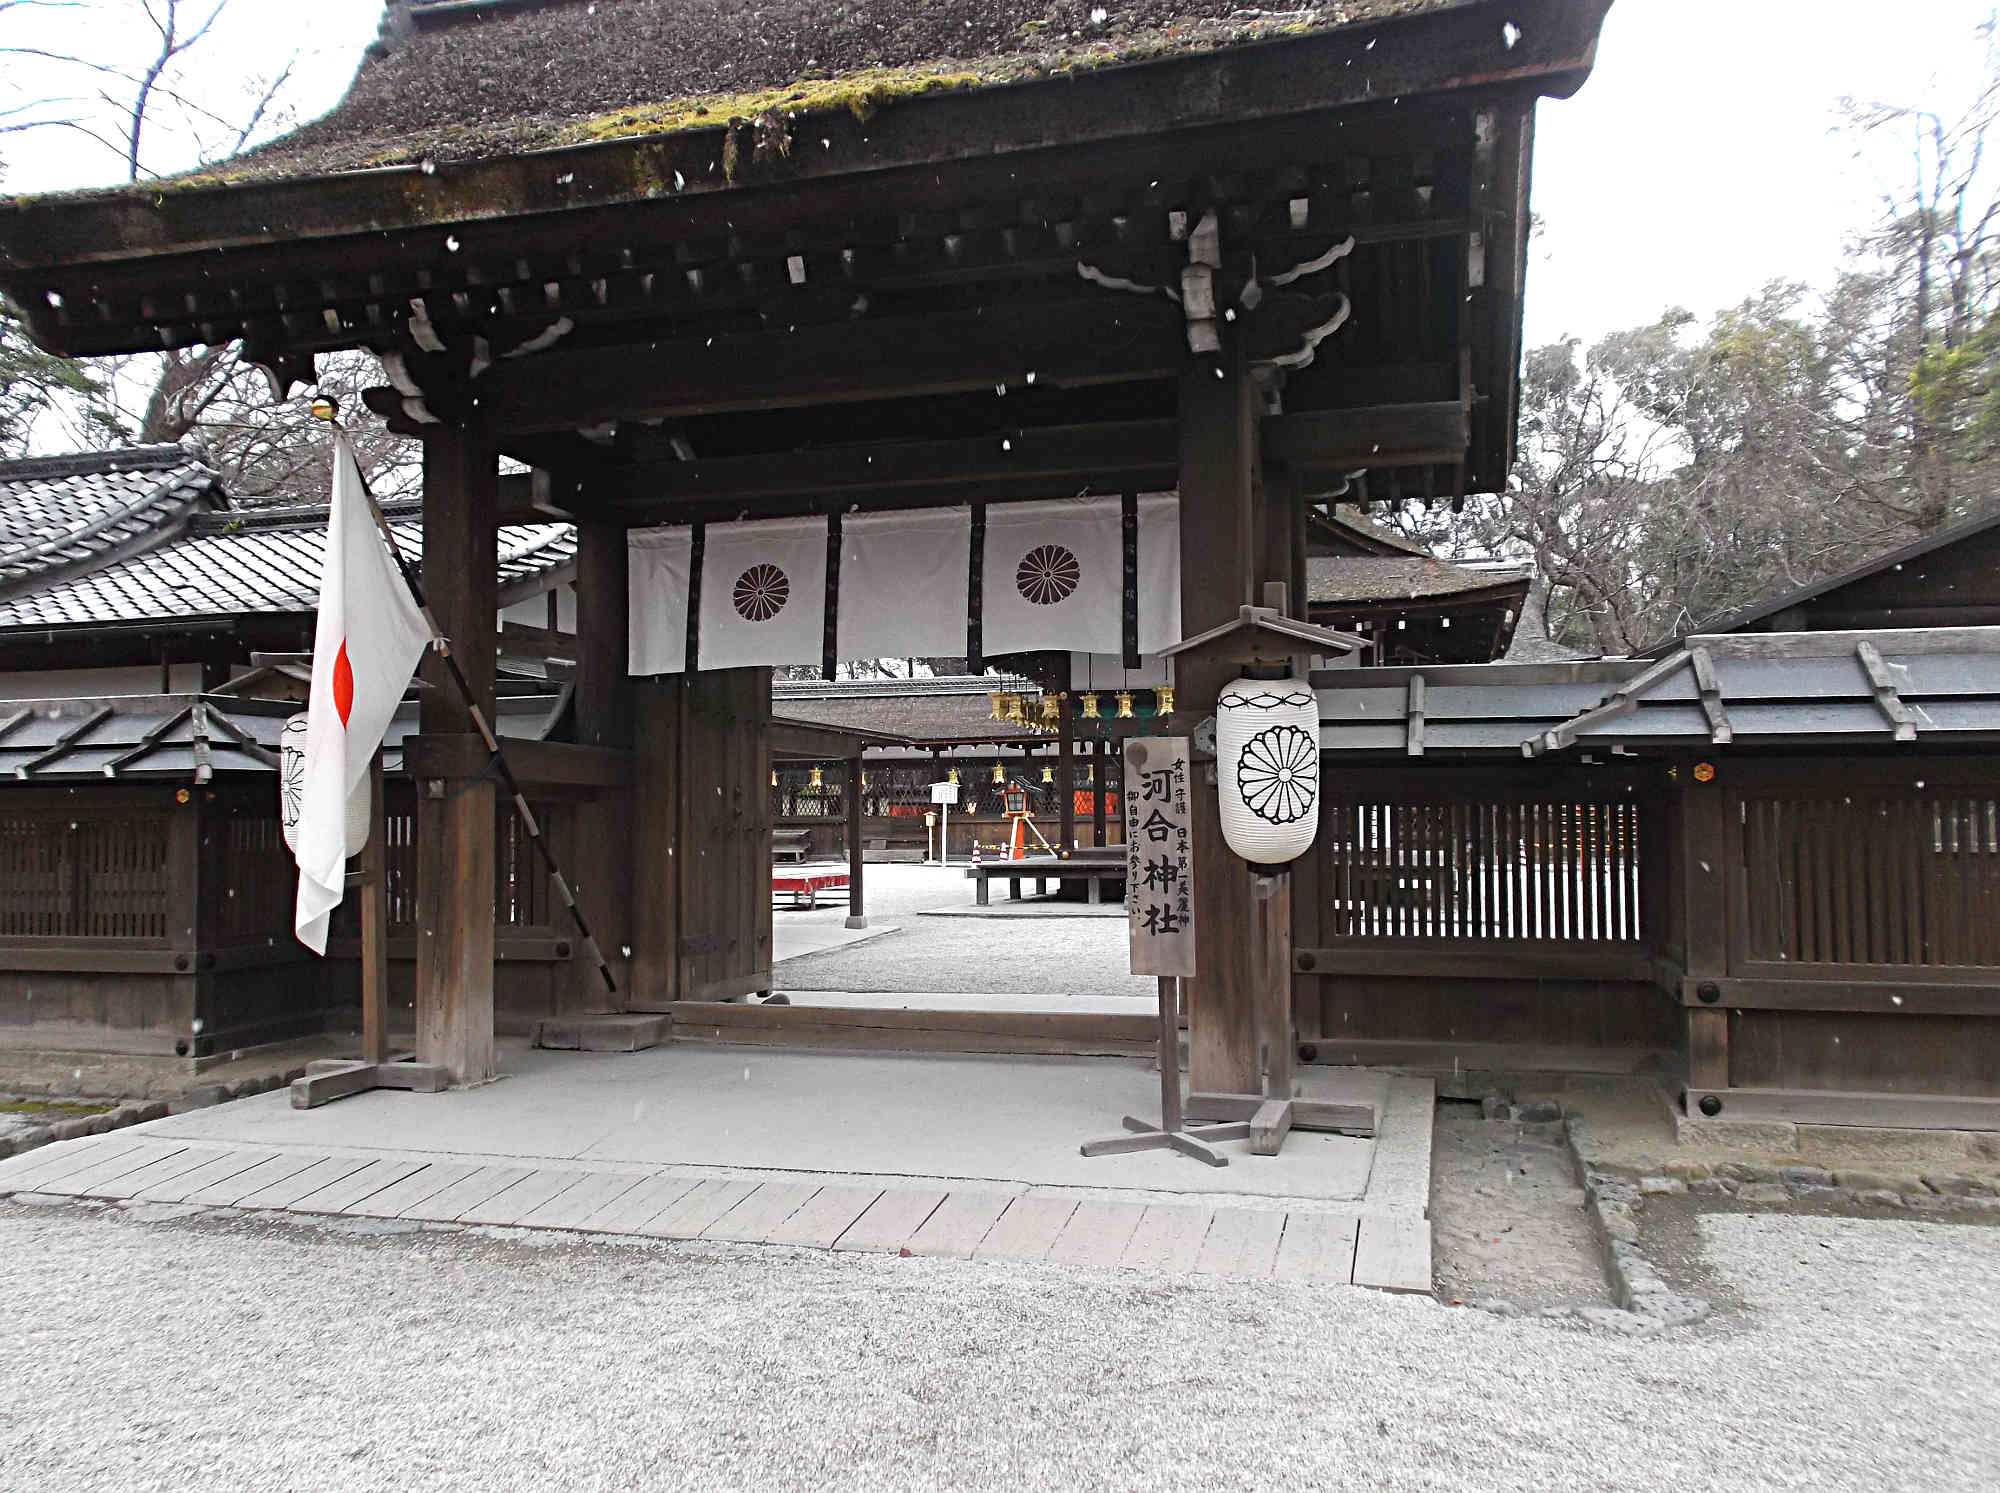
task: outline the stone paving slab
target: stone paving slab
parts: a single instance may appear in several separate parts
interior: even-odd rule
[[[61,1152],[0,1174],[0,1196],[15,1192],[113,1200],[177,1201],[314,1215],[406,1219],[842,1250],[1045,1261],[1053,1265],[1277,1278],[1402,1290],[1428,1290],[1430,1228],[1423,1218],[1387,1219],[1356,1206],[1243,1206],[1228,1196],[1204,1198],[1204,1205],[1119,1200],[1086,1190],[856,1185],[853,1179],[830,1176],[721,1177],[686,1168],[609,1170],[580,1165],[484,1164],[477,1158],[439,1159],[222,1146],[93,1137],[48,1148]]]

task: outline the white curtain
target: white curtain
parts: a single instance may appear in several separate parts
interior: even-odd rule
[[[685,525],[628,531],[629,617],[629,673],[638,676],[680,672],[684,669],[691,562],[691,530]]]
[[[697,666],[703,669],[820,663],[824,653],[827,524],[823,516],[710,525],[705,528]]]
[[[967,594],[970,548],[970,512],[965,507],[843,516],[838,605],[839,657],[844,660],[921,656],[952,657],[964,654],[967,638]]]
[[[989,655],[1044,649],[1115,653],[1122,651],[1123,546],[1121,504],[1113,497],[988,505],[983,568],[983,651]]]

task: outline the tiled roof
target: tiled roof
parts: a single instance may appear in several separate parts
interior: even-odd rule
[[[1033,681],[1013,676],[949,676],[921,679],[850,681],[779,681],[772,692],[782,715],[792,720],[834,728],[878,732],[921,744],[966,742],[1003,743],[1050,740],[1049,734],[991,718],[991,692],[1039,692]]]
[[[0,707],[0,781],[33,782],[98,781],[209,781],[217,773],[275,771],[280,737],[286,719],[304,709],[300,702],[235,696],[182,694],[12,702]],[[503,697],[496,704],[496,731],[508,739],[545,740],[566,702],[556,696]],[[399,773],[403,740],[418,730],[418,705],[409,697],[392,720],[384,740],[384,769]]]
[[[147,549],[79,576],[0,597],[0,628],[36,628],[266,613],[309,613],[315,610],[324,554],[326,510],[322,507],[197,515],[183,531]],[[573,565],[576,548],[574,527],[563,523],[503,527],[499,532],[501,604],[546,587]],[[420,561],[423,546],[419,510],[404,504],[388,509],[392,528],[407,557]]]
[[[1310,556],[1307,561],[1309,600],[1315,606],[1434,599],[1520,585],[1530,578],[1526,567],[1474,569],[1424,555],[1366,556]]]
[[[194,514],[227,507],[216,474],[176,445],[0,463],[0,597],[9,597],[58,577],[81,575],[133,550],[147,548],[183,528]]]
[[[1316,674],[1323,750],[1411,756],[1496,754],[1510,758],[1565,750],[1784,746],[1925,744],[1959,747],[2000,739],[2000,626],[1812,633],[1689,636],[1665,659],[1334,670]]]

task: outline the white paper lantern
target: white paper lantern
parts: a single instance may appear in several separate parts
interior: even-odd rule
[[[1220,691],[1216,715],[1217,776],[1222,834],[1232,852],[1259,867],[1281,868],[1308,851],[1316,835],[1320,792],[1319,702],[1310,686],[1301,680],[1238,678]]]
[[[296,832],[302,801],[308,716],[302,712],[287,719],[280,736],[280,812],[282,833],[287,847],[296,853]],[[370,777],[363,775],[346,804],[346,854],[351,857],[359,854],[367,842],[372,814]]]

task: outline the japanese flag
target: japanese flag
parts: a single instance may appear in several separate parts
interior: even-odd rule
[[[295,847],[299,876],[294,922],[298,939],[324,955],[330,914],[342,901],[348,848],[347,804],[379,747],[431,634],[371,515],[355,456],[345,434],[336,429],[333,491],[322,573]]]

